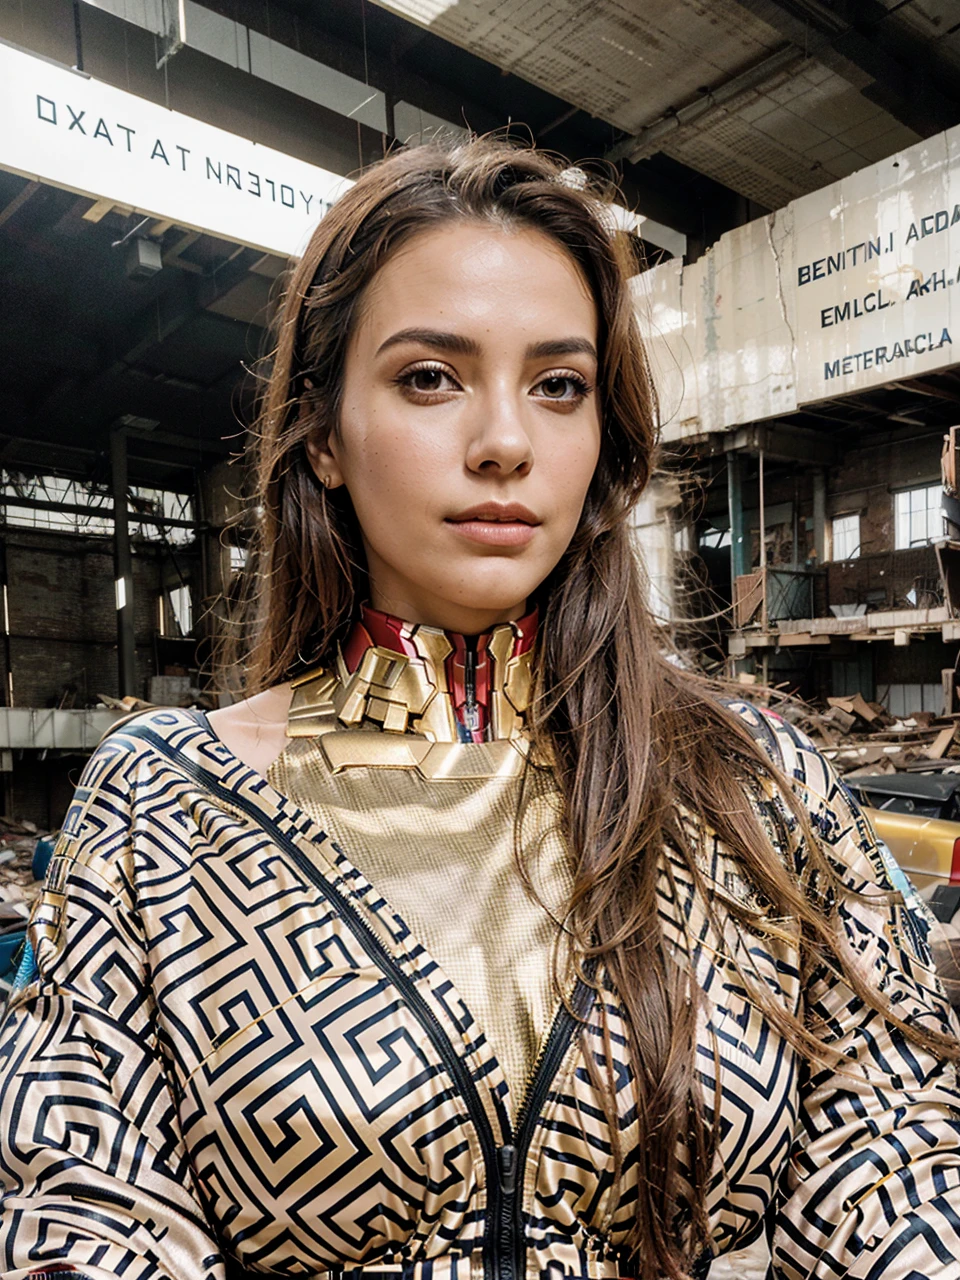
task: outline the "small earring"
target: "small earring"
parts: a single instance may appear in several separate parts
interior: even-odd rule
[[[332,477],[329,475],[324,475],[322,478],[322,483],[325,489],[330,489],[332,486]]]

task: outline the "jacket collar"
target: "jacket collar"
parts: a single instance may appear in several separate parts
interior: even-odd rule
[[[501,624],[478,636],[466,636],[403,620],[364,606],[343,648],[335,671],[313,671],[295,681],[290,716],[291,733],[306,737],[338,727],[376,727],[392,733],[416,733],[436,742],[479,743],[522,736],[531,687],[531,656],[537,628],[537,610],[517,621]],[[318,719],[320,702],[326,703],[327,713]]]

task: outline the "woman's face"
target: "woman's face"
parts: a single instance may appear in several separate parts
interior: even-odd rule
[[[572,539],[599,455],[601,431],[596,388],[598,317],[590,292],[575,263],[555,242],[539,232],[463,222],[423,233],[390,258],[369,286],[348,351],[339,431],[307,445],[316,474],[349,491],[362,531],[373,607],[409,620],[470,634],[523,615],[528,597],[556,566]]]

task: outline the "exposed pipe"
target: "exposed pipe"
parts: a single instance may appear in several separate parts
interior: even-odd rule
[[[73,0],[73,10],[75,45],[76,61],[75,65],[77,71],[84,71],[82,40],[81,18],[80,11],[80,0]]]
[[[0,692],[0,705],[14,706],[13,688],[13,675],[11,645],[11,633],[9,609],[9,589],[6,539],[0,539],[0,587],[4,638],[3,688]]]
[[[534,132],[538,141],[579,113],[580,109],[578,106],[573,106],[552,119],[540,129]]]
[[[764,449],[759,449],[759,514],[760,534],[759,567],[764,570],[767,564],[765,538],[765,505],[764,482],[765,469],[764,462]]]
[[[605,159],[612,161],[625,159],[635,162],[657,152],[663,138],[696,122],[711,109],[725,104],[742,94],[754,89],[805,59],[804,53],[792,44],[788,44],[752,67],[703,94],[678,110],[665,114],[643,128],[634,136],[623,139],[605,153]]]
[[[727,456],[728,503],[730,536],[731,591],[733,590],[737,578],[750,571],[747,563],[743,501],[744,467],[744,455],[731,451]]]
[[[759,564],[761,575],[761,629],[765,634],[768,629],[767,574],[767,562],[765,533],[766,529],[765,514],[765,466],[764,451],[760,448],[759,453],[759,536],[760,540],[759,555]],[[764,672],[764,683],[766,683],[766,666]]]
[[[115,430],[111,437],[111,477],[113,501],[114,536],[114,568],[116,597],[119,697],[136,695],[136,658],[132,560],[129,534],[127,440],[124,430]]]

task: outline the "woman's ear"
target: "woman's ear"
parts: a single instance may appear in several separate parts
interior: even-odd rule
[[[319,427],[312,430],[305,440],[306,455],[313,470],[325,489],[334,489],[344,484],[344,479],[338,462],[331,448],[330,433]],[[301,421],[310,414],[311,409],[301,400],[299,415]],[[311,383],[307,383],[308,388],[312,389]]]
[[[326,489],[338,488],[344,484],[344,479],[338,463],[334,455],[330,450],[328,440],[324,439],[320,432],[316,432],[307,438],[305,445],[306,455],[315,474]]]

